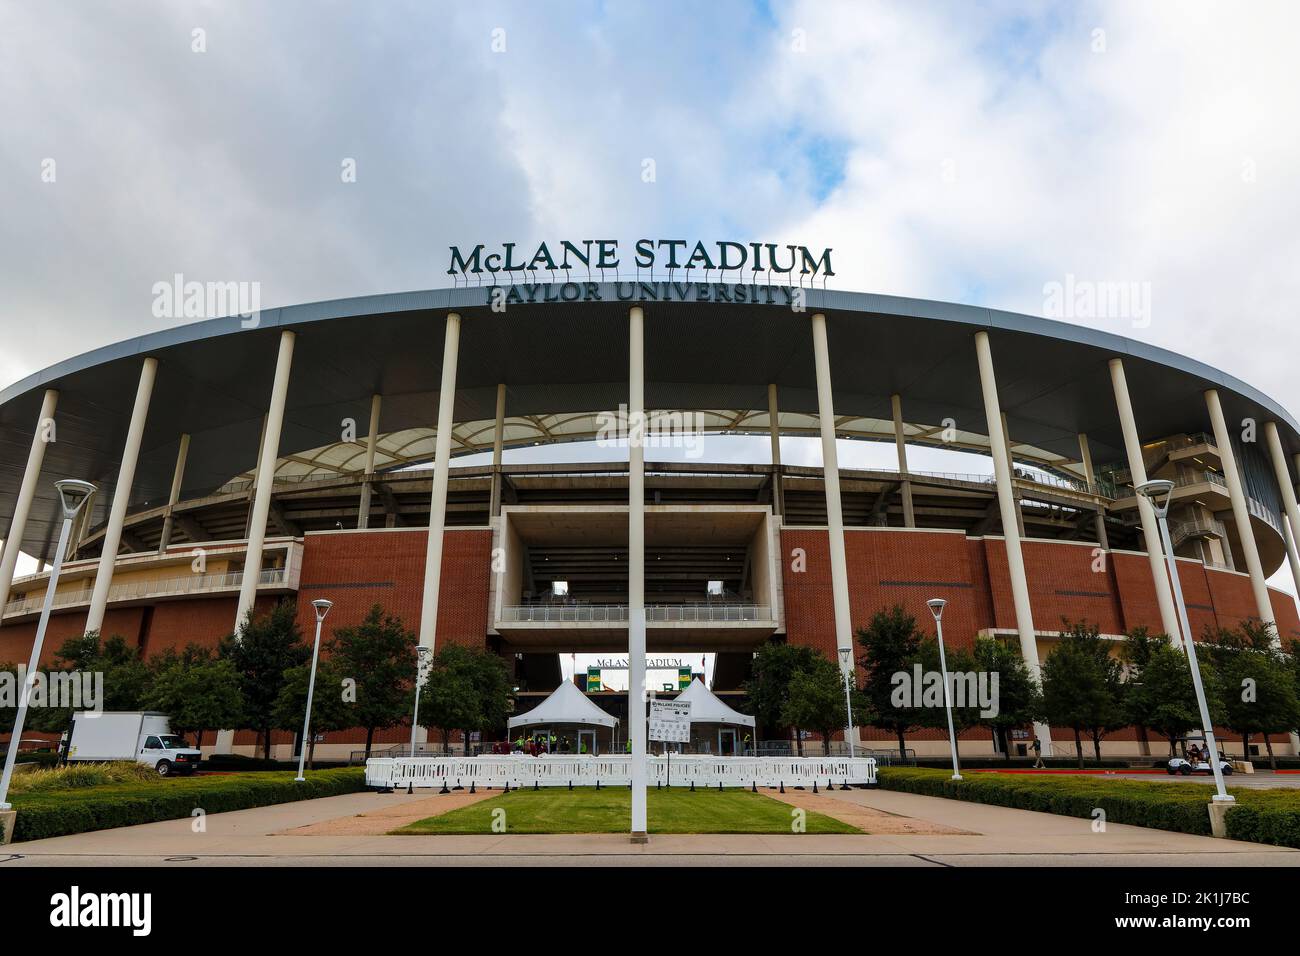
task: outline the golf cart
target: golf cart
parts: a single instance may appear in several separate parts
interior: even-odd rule
[[[1181,746],[1183,756],[1176,756],[1168,760],[1166,768],[1168,774],[1188,776],[1197,773],[1213,774],[1213,765],[1203,756],[1196,759],[1190,759],[1187,755],[1187,747],[1189,743],[1199,745],[1198,749],[1204,752],[1208,750],[1204,737],[1193,737],[1181,738],[1175,741],[1175,746]],[[1218,755],[1219,768],[1223,775],[1230,775],[1234,772],[1232,763]]]

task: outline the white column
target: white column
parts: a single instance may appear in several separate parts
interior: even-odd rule
[[[778,515],[784,515],[783,490],[783,484],[780,473],[781,457],[778,398],[777,387],[774,383],[768,385],[768,397],[769,427],[771,446],[771,463],[773,467],[773,497],[774,513]]]
[[[164,553],[169,546],[174,523],[173,514],[174,509],[178,502],[184,475],[190,441],[190,434],[181,434],[169,498],[160,539],[159,552]]]
[[[494,430],[492,470],[489,517],[496,517],[500,512],[502,478],[500,471],[502,462],[506,392],[505,383],[499,383],[497,387]]]
[[[902,499],[905,527],[915,528],[915,521],[911,483],[906,478],[908,471],[904,425],[902,417],[901,398],[900,394],[892,394],[891,405],[899,474],[905,477],[901,484]]]
[[[812,323],[819,421],[822,449],[824,480],[828,524],[833,601],[837,649],[852,648],[852,630],[841,498],[839,481],[832,385],[830,371],[826,321],[823,313],[812,315]],[[837,660],[842,672],[853,672],[851,653],[850,664]]]
[[[267,519],[269,513],[295,343],[295,333],[285,329],[281,335],[271,397],[264,423],[262,444],[260,450],[244,567],[234,628],[236,636],[241,632],[254,607],[258,581],[260,577]]]
[[[629,309],[629,387],[628,410],[629,466],[628,649],[629,682],[628,687],[628,728],[631,745],[631,838],[633,842],[646,842],[647,812],[646,723],[643,716],[646,705],[645,685],[646,633],[644,585],[644,527],[645,517],[644,462],[645,415],[644,402],[644,312],[640,306]]]
[[[1084,470],[1089,493],[1095,493],[1096,489],[1095,472],[1091,456],[1088,438],[1085,433],[1079,433],[1078,438],[1081,460]],[[1095,518],[1095,528],[1099,543],[1103,550],[1109,550],[1109,546],[1103,511],[1099,506]]]
[[[85,628],[86,633],[100,630],[104,618],[123,526],[127,511],[157,368],[157,359],[145,357],[139,379],[136,396],[104,537]]]
[[[359,506],[357,529],[368,529],[372,492],[370,478],[374,473],[382,398],[378,393],[372,396],[366,448],[364,475]]]
[[[1011,442],[1007,417],[1005,413],[1001,413],[1000,418],[1004,442],[1003,450],[1005,455],[1008,473],[1013,481],[1013,491],[1015,476],[1014,461],[1011,450]],[[1025,529],[1023,509],[1020,502],[1019,494],[1017,492],[1014,497],[1015,507],[1015,515],[1018,534],[1022,540],[1025,536]]]
[[[1252,527],[1243,485],[1217,390],[1210,389],[1204,392],[1228,489],[1231,506],[1238,532],[1238,536],[1245,559],[1259,618],[1263,622],[1274,623],[1275,619]]]
[[[0,565],[0,609],[7,604],[26,524],[34,498],[47,445],[56,437],[52,425],[59,395],[57,390],[47,389],[44,394],[14,512],[10,524]]]
[[[1300,562],[1297,558],[1297,548],[1300,541],[1300,509],[1298,505],[1294,487],[1291,482],[1287,463],[1275,421],[1269,421],[1264,424],[1264,431],[1286,517],[1285,528],[1289,533],[1285,536],[1287,540],[1288,561],[1296,588],[1297,596],[1300,596]]]
[[[1142,530],[1161,617],[1161,626],[1176,646],[1181,646],[1183,638],[1180,632],[1154,509],[1146,497],[1139,494],[1136,498]],[[1134,488],[1147,480],[1141,445],[1122,361],[1116,358],[1110,360],[1109,367],[1116,404],[1124,439],[1131,480]]]
[[[1023,660],[1036,680],[1040,678],[1040,664],[1017,518],[1018,504],[1012,483],[1007,448],[988,334],[980,330],[975,337],[980,378],[994,470],[1018,634]],[[1052,747],[1050,728],[1044,723],[1035,723],[1035,733],[1042,744],[1044,755],[1050,755]]]
[[[454,415],[458,351],[461,316],[454,312],[447,314],[436,437],[434,470],[419,640],[420,645],[433,652],[435,647],[447,495],[449,480],[449,464]]]

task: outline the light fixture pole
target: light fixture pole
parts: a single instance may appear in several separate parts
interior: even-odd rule
[[[851,658],[852,648],[839,648],[839,654],[842,664],[841,670],[844,682],[846,702],[846,740],[848,744],[851,759],[856,757],[853,739],[853,719],[852,712],[850,676],[853,670],[853,663]]]
[[[96,486],[86,481],[67,479],[54,482],[59,493],[63,519],[58,543],[35,636],[31,657],[21,691],[19,703],[0,781],[0,810],[11,810],[7,796],[24,727],[31,687],[37,671],[72,524],[86,501],[96,491]],[[21,544],[16,540],[10,543],[16,548]]]
[[[1152,479],[1138,485],[1135,490],[1150,502],[1156,515],[1168,573],[1172,584],[1183,646],[1189,662],[1201,720],[1210,755],[1211,767],[1217,790],[1213,800],[1220,803],[1233,803],[1235,798],[1227,793],[1220,764],[1220,756],[1215,739],[1185,603],[1168,527],[1167,515],[1175,485],[1173,481],[1165,479]],[[1250,534],[1250,528],[1238,529],[1241,534]]]
[[[958,753],[953,720],[950,690],[947,671],[941,617],[946,604],[944,599],[935,598],[926,601],[936,623],[937,635],[943,685],[944,699],[953,769],[952,780],[959,780],[963,779],[960,773]]]
[[[415,757],[416,739],[418,728],[418,719],[420,696],[422,687],[427,681],[429,669],[431,665],[432,650],[420,644],[417,648],[417,675],[411,737],[410,754],[411,758]]]
[[[303,729],[300,750],[300,760],[296,782],[305,782],[304,773],[304,765],[310,738],[310,722],[323,620],[332,606],[332,602],[325,599],[319,599],[312,602],[316,617],[315,637]]]

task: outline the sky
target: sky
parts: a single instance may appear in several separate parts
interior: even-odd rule
[[[1114,2],[660,2],[557,0],[551,3],[147,2],[109,3],[0,0],[0,386],[81,351],[182,322],[152,315],[153,285],[178,273],[198,281],[259,281],[263,306],[444,285],[448,245],[596,236],[734,238],[834,247],[835,288],[925,297],[1048,315],[1051,282],[1132,283],[1150,299],[1144,315],[1064,317],[1185,353],[1243,378],[1294,412],[1300,409],[1295,304],[1300,296],[1300,79],[1293,39],[1300,31],[1298,3]],[[846,466],[890,450],[846,449]],[[718,457],[747,456],[741,445],[717,444]]]

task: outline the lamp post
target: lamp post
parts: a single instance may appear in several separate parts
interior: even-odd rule
[[[0,781],[0,810],[11,810],[7,796],[28,708],[31,685],[37,670],[72,524],[86,501],[96,491],[96,486],[86,481],[67,479],[54,482],[59,494],[63,518],[59,539],[36,632],[30,661],[21,692],[18,708]],[[11,543],[16,548],[21,543],[16,540]]]
[[[411,737],[411,757],[415,757],[416,739],[418,728],[418,717],[420,697],[422,687],[427,681],[433,653],[431,648],[421,645],[417,649],[417,676],[416,680],[414,708]]]
[[[856,757],[853,739],[853,718],[852,714],[850,677],[853,667],[853,663],[851,659],[852,648],[839,648],[839,654],[842,664],[841,670],[844,682],[846,701],[846,740],[848,744],[851,759]]]
[[[325,599],[319,599],[312,602],[316,617],[315,637],[301,744],[299,767],[296,782],[305,782],[304,773],[304,765],[310,738],[310,722],[321,635],[323,620],[332,606],[332,602]]]
[[[1138,485],[1135,490],[1150,502],[1156,515],[1168,572],[1172,584],[1183,644],[1191,670],[1200,716],[1211,758],[1211,767],[1217,790],[1213,800],[1220,803],[1233,803],[1235,798],[1227,793],[1220,764],[1220,757],[1214,735],[1193,639],[1169,531],[1167,517],[1175,482],[1165,479],[1152,479]],[[1242,534],[1250,533],[1250,528],[1239,529]]]
[[[963,779],[960,773],[957,746],[954,727],[943,637],[941,619],[946,603],[944,599],[935,598],[926,601],[936,623],[937,635],[943,685],[944,699],[953,769],[952,780],[959,780]]]

